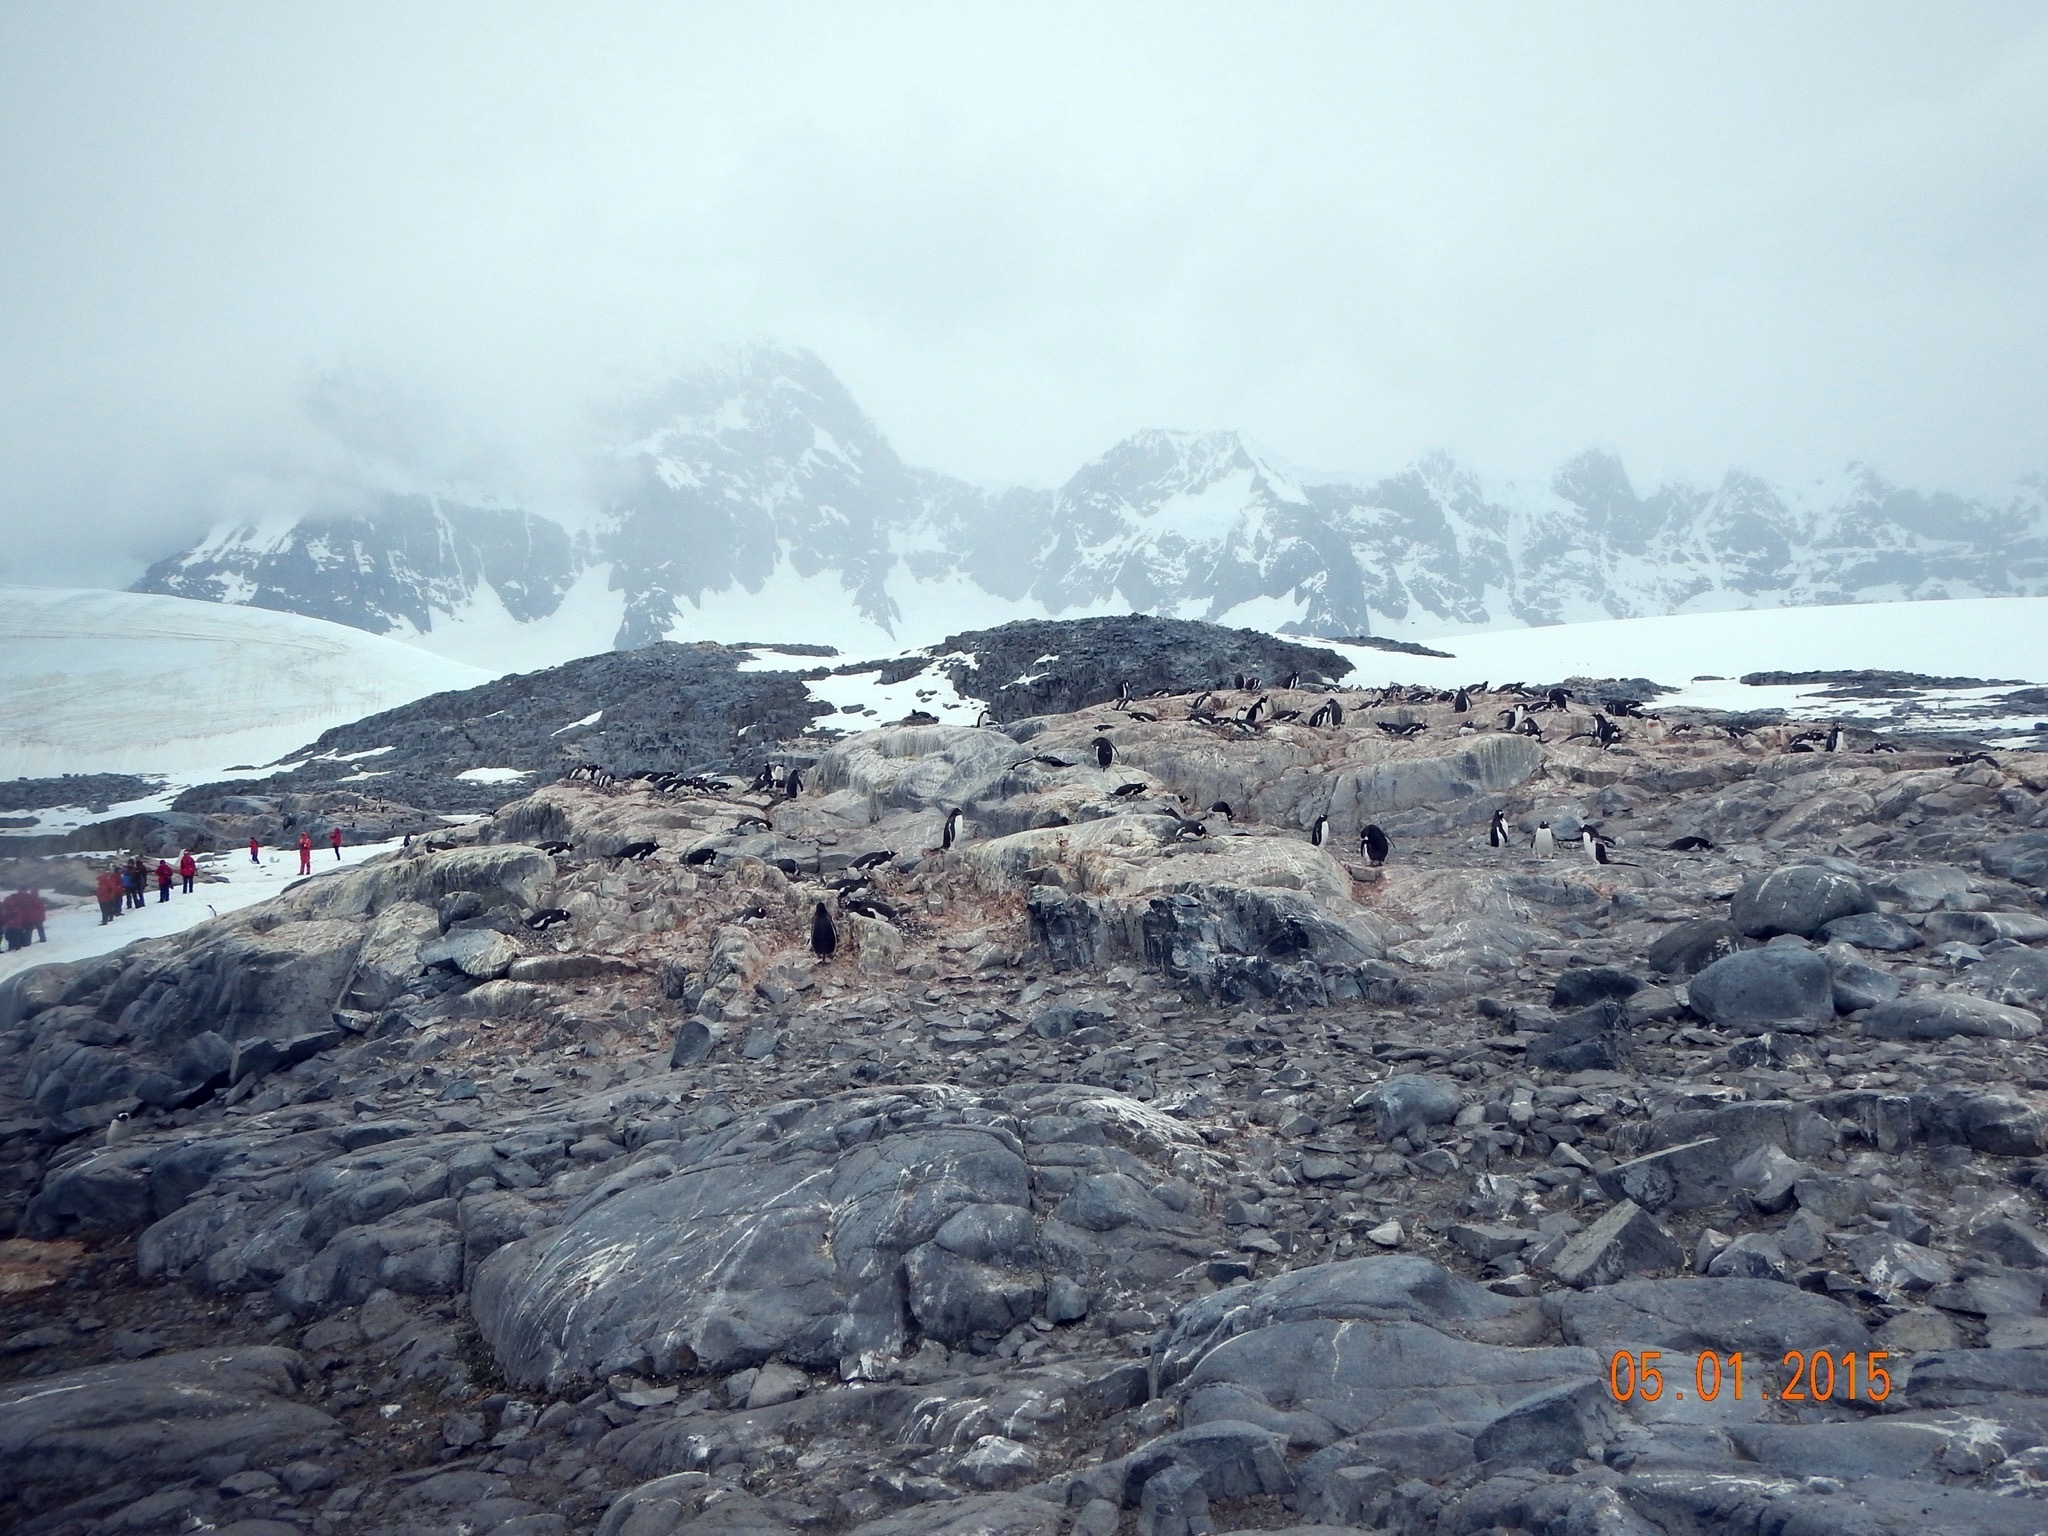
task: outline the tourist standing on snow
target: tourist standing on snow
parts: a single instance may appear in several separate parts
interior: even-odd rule
[[[299,841],[300,867],[299,872],[302,876],[312,873],[312,842],[309,833],[302,831]]]
[[[179,862],[178,869],[182,884],[182,894],[189,895],[193,893],[197,867],[195,857],[188,848],[183,851]]]
[[[329,839],[337,861],[341,860],[342,854],[343,833],[338,825],[330,830]]]
[[[145,905],[146,895],[145,887],[146,877],[145,868],[139,856],[132,856],[122,871],[122,880],[125,908],[139,909]]]
[[[0,900],[0,938],[4,938],[6,950],[10,952],[26,947],[30,941],[32,929],[26,920],[23,900],[24,892],[17,892]]]
[[[166,903],[170,900],[174,871],[167,859],[160,859],[155,871],[159,894],[159,904]]]
[[[124,894],[122,875],[112,867],[102,871],[96,882],[96,894],[102,917],[102,926],[110,922],[121,912]]]
[[[258,837],[252,834],[249,844],[250,860],[252,864],[261,864]]]
[[[47,943],[46,923],[48,910],[46,902],[36,888],[26,888],[18,893],[22,901],[24,926],[32,928],[38,941]]]

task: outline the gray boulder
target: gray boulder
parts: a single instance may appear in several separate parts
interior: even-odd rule
[[[2032,1038],[2040,1033],[2040,1021],[2028,1010],[1969,995],[1922,991],[1876,1006],[1862,1020],[1862,1030],[1871,1037],[1892,1040],[1940,1040],[1959,1036],[2011,1040]]]
[[[1732,954],[1705,967],[1690,983],[1689,1002],[1694,1011],[1711,1023],[1739,1028],[1796,1020],[1822,1021],[1835,1017],[1833,983],[1825,960],[1816,952],[1802,948],[1769,947]]]
[[[1917,929],[1894,915],[1876,912],[1866,912],[1834,919],[1820,926],[1816,936],[1824,943],[1846,943],[1859,948],[1895,952],[1920,947],[1924,942]]]
[[[2008,1005],[2037,1007],[2048,1002],[2048,953],[2031,949],[2013,949],[1986,956],[1985,960],[1965,973],[1961,984],[1971,992]]]
[[[1649,1213],[1625,1198],[1585,1230],[1573,1235],[1549,1266],[1563,1283],[1578,1288],[1608,1285],[1629,1276],[1679,1268],[1685,1257],[1675,1237]]]
[[[1697,919],[1675,925],[1649,948],[1646,958],[1653,973],[1668,975],[1693,975],[1734,950],[1737,936],[1733,927],[1721,919]]]
[[[1836,1300],[1775,1282],[1738,1279],[1670,1278],[1629,1280],[1581,1292],[1560,1294],[1547,1300],[1566,1342],[1589,1347],[1605,1358],[1617,1348],[1653,1346],[1681,1356],[1704,1350],[1745,1353],[1777,1360],[1788,1349],[1860,1350],[1870,1346],[1870,1334],[1853,1312]]]
[[[2004,939],[2028,945],[2048,939],[2048,918],[2036,913],[2017,911],[1938,911],[1927,914],[1922,931],[1929,942],[1955,941],[1981,947]]]
[[[2036,887],[2048,886],[2048,830],[2031,830],[1993,842],[1980,850],[1979,862],[1989,874]]]
[[[1758,939],[1786,933],[1810,938],[1827,922],[1842,917],[1876,911],[1876,902],[1862,882],[1852,876],[1813,865],[1793,865],[1743,883],[1732,902],[1730,921],[1738,932]]]
[[[1388,1141],[1399,1135],[1417,1135],[1432,1126],[1452,1123],[1464,1101],[1461,1089],[1449,1079],[1427,1074],[1405,1074],[1389,1079],[1358,1096],[1351,1105],[1355,1111],[1372,1113],[1379,1137]]]
[[[451,965],[474,980],[487,981],[504,977],[521,955],[518,946],[503,934],[490,929],[462,929],[418,947],[418,961],[421,966]]]
[[[102,1488],[112,1479],[147,1478],[164,1481],[190,1476],[195,1465],[215,1456],[272,1465],[327,1450],[342,1438],[341,1428],[327,1413],[293,1399],[306,1370],[297,1352],[272,1346],[178,1353],[0,1384],[0,1451],[11,1483],[49,1493]]]

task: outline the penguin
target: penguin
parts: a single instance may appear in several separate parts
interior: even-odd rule
[[[683,862],[688,867],[702,867],[712,864],[718,856],[717,849],[709,847],[700,847],[685,855]]]
[[[1300,673],[1291,673],[1288,676],[1284,685],[1287,690],[1294,690],[1298,688],[1300,679]]]
[[[1609,862],[1606,842],[1590,827],[1583,827],[1581,834],[1582,847],[1589,861],[1603,865]]]
[[[984,728],[992,726],[994,722],[990,714],[986,709],[982,709],[978,713],[974,728]]]
[[[1595,737],[1600,748],[1604,750],[1620,737],[1620,731],[1605,714],[1595,715]]]
[[[1241,673],[1236,673],[1234,679],[1234,691],[1245,691],[1245,674]]]
[[[1234,820],[1234,810],[1227,801],[1219,799],[1211,804],[1208,808],[1208,814],[1221,814],[1228,820]]]
[[[1328,831],[1329,819],[1327,815],[1319,815],[1313,824],[1311,830],[1310,838],[1312,845],[1320,847],[1325,843]]]
[[[1115,748],[1106,736],[1098,736],[1093,740],[1092,745],[1099,769],[1106,769],[1111,766],[1115,757]]]
[[[1534,835],[1533,842],[1533,851],[1536,857],[1546,859],[1552,858],[1555,854],[1556,848],[1555,837],[1547,821],[1540,821]]]
[[[1361,832],[1361,849],[1370,865],[1376,869],[1384,864],[1390,852],[1390,841],[1386,833],[1377,824],[1367,824]]]
[[[1113,797],[1127,799],[1145,791],[1146,785],[1141,781],[1135,781],[1118,786],[1111,791]]]
[[[798,768],[791,768],[788,774],[785,783],[785,798],[793,800],[800,795],[802,788],[802,771]]]
[[[1131,690],[1128,681],[1124,680],[1119,683],[1118,703],[1119,707],[1127,707],[1131,699]]]
[[[955,844],[962,816],[962,810],[956,807],[949,810],[945,819],[940,850],[948,850]]]
[[[1839,723],[1833,723],[1830,728],[1826,740],[1826,753],[1839,753],[1842,749],[1842,731]]]
[[[1453,703],[1453,711],[1457,713],[1464,713],[1469,711],[1470,703],[1468,691],[1461,687],[1456,692]]]
[[[1503,810],[1496,809],[1492,816],[1488,836],[1489,846],[1498,849],[1506,847],[1510,841]]]
[[[814,955],[824,959],[830,959],[836,950],[837,939],[836,928],[829,911],[821,901],[813,909],[810,936],[810,946]]]
[[[110,1148],[122,1144],[132,1136],[136,1129],[130,1112],[122,1111],[113,1116],[105,1130],[104,1145]]]
[[[1207,836],[1207,828],[1201,820],[1176,816],[1175,837],[1176,841],[1190,841],[1194,839]]]
[[[1547,701],[1552,709],[1562,712],[1568,712],[1570,696],[1569,691],[1560,686],[1551,688],[1546,695]]]
[[[853,870],[860,871],[874,868],[893,860],[896,854],[890,849],[876,849],[863,854],[850,861],[848,867]]]
[[[1243,721],[1248,726],[1256,726],[1261,709],[1268,707],[1268,700],[1263,695],[1253,701],[1247,710]]]
[[[1713,845],[1708,838],[1698,835],[1686,835],[1674,840],[1666,845],[1667,851],[1691,852],[1712,851]]]
[[[1503,729],[1510,733],[1518,733],[1524,721],[1524,710],[1522,706],[1517,704],[1504,711],[1505,720]]]

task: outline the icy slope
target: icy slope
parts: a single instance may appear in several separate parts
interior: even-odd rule
[[[105,771],[194,779],[219,777],[232,765],[269,763],[335,725],[434,693],[473,686],[492,674],[360,630],[288,613],[154,595],[73,589],[0,587],[0,722],[0,779]]]

